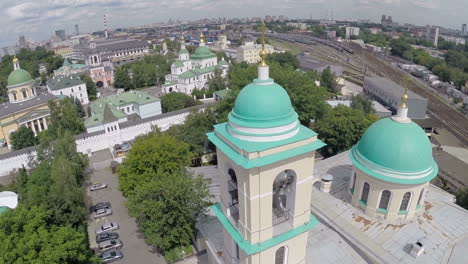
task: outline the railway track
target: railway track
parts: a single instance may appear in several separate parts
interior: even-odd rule
[[[429,91],[421,84],[411,79],[408,88],[419,95],[428,99],[428,113],[442,123],[444,127],[459,139],[464,145],[468,146],[468,119],[455,109],[445,103],[436,95]],[[366,62],[370,62],[375,67],[369,67],[370,70],[376,74],[390,79],[399,84],[404,77],[404,73],[382,61],[373,55],[364,51],[359,53]]]

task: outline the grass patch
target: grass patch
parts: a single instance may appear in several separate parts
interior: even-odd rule
[[[164,256],[165,260],[169,263],[173,263],[193,255],[193,250],[191,245],[188,246],[178,247],[169,251],[165,252]]]
[[[300,53],[300,50],[296,44],[289,42],[279,40],[275,39],[268,38],[267,40],[268,42],[269,43],[279,49],[285,50],[290,52],[294,55],[296,55]]]

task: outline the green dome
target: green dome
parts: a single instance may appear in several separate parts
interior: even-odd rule
[[[229,115],[229,121],[241,126],[265,128],[266,127],[276,127],[290,124],[297,120],[298,115],[294,110],[288,95],[284,88],[277,84],[271,79],[264,81],[257,80],[243,88],[236,99],[234,108]]]
[[[350,154],[354,164],[359,168],[365,172],[380,179],[393,182],[413,184],[427,182],[436,176],[438,169],[432,155],[432,147],[428,138],[423,129],[413,122],[405,123],[400,123],[390,118],[386,118],[378,121],[369,127],[358,142],[353,148]]]
[[[21,69],[17,69],[9,74],[7,84],[8,82],[8,87],[15,86],[21,84],[30,82],[33,80],[30,74],[30,73],[25,70]]]
[[[211,51],[208,47],[204,46],[198,46],[193,55],[191,55],[191,58],[194,59],[204,59],[216,57],[217,56],[213,53]]]

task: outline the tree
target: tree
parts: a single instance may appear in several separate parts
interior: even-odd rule
[[[129,200],[128,207],[131,215],[135,217],[140,228],[144,234],[147,242],[165,251],[173,249],[177,247],[190,245],[192,240],[195,229],[195,224],[198,217],[204,213],[206,207],[210,205],[209,199],[210,195],[207,186],[207,182],[200,176],[194,178],[190,175],[186,176],[184,171],[180,171],[173,173],[158,171],[153,176],[151,180],[145,184],[139,185],[133,194],[129,196]]]
[[[69,226],[65,226],[47,225],[51,217],[50,212],[42,207],[35,207],[27,208],[20,204],[16,209],[5,213],[0,218],[0,250],[0,263],[74,263],[78,264],[99,263],[97,257],[93,256],[88,247],[88,241],[86,233],[75,229]]]
[[[217,91],[226,89],[226,82],[225,78],[222,77],[222,72],[220,69],[216,69],[214,73],[214,75],[208,82],[208,92],[206,93],[211,94]]]
[[[91,78],[91,77],[85,74],[82,74],[80,77],[81,80],[85,82],[89,99],[92,100],[96,99],[97,95],[97,90],[96,85],[92,79]]]
[[[351,102],[351,108],[359,110],[366,114],[374,114],[375,112],[374,108],[373,107],[372,100],[371,100],[367,97],[363,95],[355,95],[357,96],[353,96]]]
[[[293,66],[294,69],[297,69],[300,65],[298,60],[291,52],[287,51],[288,52],[278,53],[273,53],[268,55],[267,60],[268,63],[275,62],[279,64],[284,67],[285,66],[289,65]]]
[[[85,117],[86,115],[86,114],[80,101],[78,98],[74,98],[74,102],[76,106],[77,111],[80,117]]]
[[[20,126],[20,128],[11,134],[10,139],[14,150],[19,150],[28,147],[36,145],[38,142],[37,138],[34,136],[34,132],[29,128],[25,126]]]
[[[114,74],[114,87],[117,88],[123,88],[126,90],[128,90],[132,88],[132,83],[127,71],[127,70],[121,67],[117,67]]]
[[[317,121],[314,125],[315,131],[319,134],[319,138],[327,144],[322,150],[322,154],[326,157],[332,156],[343,151],[350,149],[353,145],[357,143],[360,138],[367,128],[379,118],[371,114],[364,114],[362,111],[340,105],[333,109],[322,119]]]
[[[60,132],[62,133],[68,130],[72,135],[76,135],[86,130],[82,119],[77,109],[76,105],[71,98],[67,97],[63,99],[56,101],[49,101],[48,105],[50,110],[50,122],[48,126],[48,130],[45,131],[45,137],[48,137],[52,139],[56,139]]]
[[[327,67],[327,68],[323,70],[321,74],[321,78],[320,82],[323,87],[327,88],[327,89],[330,93],[334,93],[338,92],[337,90],[337,86],[336,77],[333,72],[332,72],[330,67]]]
[[[133,194],[138,186],[148,184],[159,173],[164,173],[175,174],[179,172],[184,171],[186,166],[190,165],[192,157],[187,143],[181,142],[172,136],[163,134],[158,132],[153,132],[138,138],[124,161],[119,167],[118,171],[119,177],[119,187],[125,196],[129,196]]]
[[[208,140],[206,134],[206,132],[213,130],[213,125],[216,124],[215,111],[211,108],[207,108],[202,112],[195,110],[190,113],[187,117],[184,123],[180,125],[175,125],[168,129],[166,133],[173,136],[179,140],[186,143],[190,144],[190,151],[194,153],[196,157],[204,154],[206,150],[211,151],[215,151],[214,147],[208,144]]]
[[[174,111],[190,107],[201,104],[199,101],[197,101],[190,96],[187,95],[183,93],[173,92],[170,93],[160,97],[162,110],[165,113]]]

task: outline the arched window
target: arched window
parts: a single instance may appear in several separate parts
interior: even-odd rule
[[[391,192],[387,190],[384,190],[381,195],[380,201],[379,203],[379,207],[377,208],[387,210],[388,208],[389,203],[391,194]]]
[[[27,91],[25,90],[20,91],[22,92],[23,99],[27,99]]]
[[[278,249],[277,250],[275,254],[275,264],[286,264],[286,255],[287,251],[285,246],[283,246]]]
[[[17,101],[17,97],[16,92],[13,92],[11,93],[13,97],[13,101]]]
[[[370,186],[366,181],[363,186],[361,197],[361,201],[367,204],[368,197],[370,188]]]
[[[421,191],[419,196],[417,205],[420,206],[422,205],[422,200],[424,193],[425,189],[424,187]]]
[[[409,204],[411,196],[411,193],[410,192],[406,192],[403,197],[400,207],[399,211],[407,211]]]

